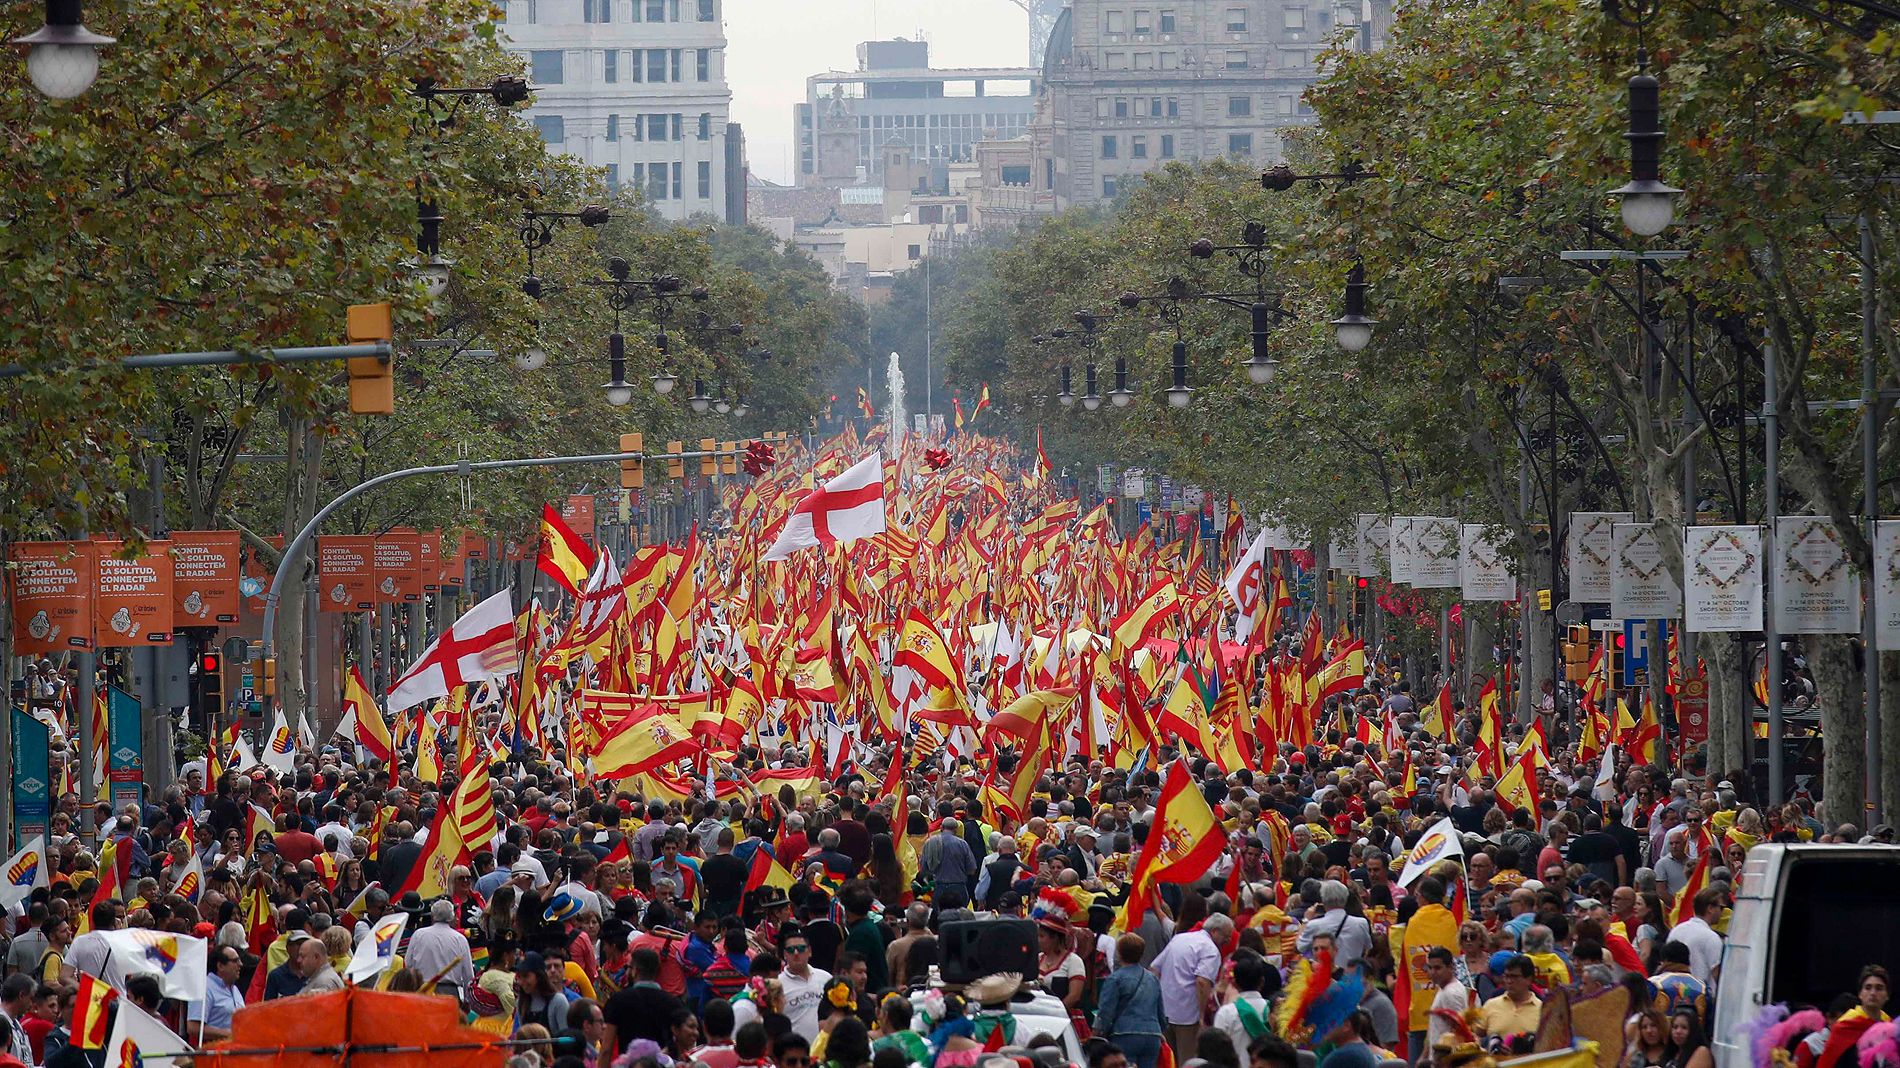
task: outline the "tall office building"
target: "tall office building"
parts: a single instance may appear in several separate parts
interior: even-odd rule
[[[796,105],[794,119],[799,148],[798,177],[800,185],[880,184],[892,147],[905,147],[909,159],[931,172],[941,172],[951,164],[971,162],[975,144],[986,139],[1021,137],[1035,108],[1036,72],[1029,68],[930,68],[928,42],[901,40],[863,42],[857,47],[858,70],[850,72],[829,72],[808,77],[805,102]]]
[[[1113,199],[1123,182],[1168,162],[1229,156],[1247,159],[1264,168],[1282,161],[1282,130],[1314,121],[1301,95],[1318,77],[1316,62],[1335,28],[1354,27],[1361,48],[1379,47],[1391,23],[1391,0],[1075,0],[1058,19],[1045,56],[1043,106],[1031,128],[1034,190],[1052,194],[1058,208]]]
[[[744,205],[743,151],[729,151],[730,90],[725,76],[726,42],[722,21],[723,0],[506,0],[504,32],[508,48],[524,57],[536,98],[527,114],[549,147],[606,169],[610,184],[637,186],[660,215],[676,220],[703,213],[729,220],[733,204]]]

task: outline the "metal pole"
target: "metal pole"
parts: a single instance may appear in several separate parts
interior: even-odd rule
[[[934,414],[931,376],[932,345],[931,330],[932,312],[931,262],[927,255],[924,262],[926,278],[925,367],[926,414]]]
[[[161,369],[196,366],[220,366],[332,361],[370,357],[388,358],[392,355],[392,346],[387,341],[337,346],[297,347],[249,351],[229,350],[167,353],[129,356],[118,361],[118,366],[124,369]],[[24,376],[32,371],[50,369],[14,364],[0,367],[0,379]]]
[[[1877,342],[1874,239],[1867,215],[1863,212],[1858,216],[1861,268],[1861,341],[1862,385],[1860,413],[1863,444],[1863,525],[1870,550],[1876,538],[1879,515],[1878,480],[1878,388],[1875,359]],[[1875,605],[1877,585],[1872,567],[1863,576],[1865,608],[1862,614],[1862,631],[1866,710],[1866,784],[1870,826],[1882,823],[1882,733],[1880,699],[1880,673]]]
[[[1782,660],[1776,615],[1778,558],[1777,535],[1779,506],[1778,407],[1778,357],[1773,340],[1769,335],[1763,345],[1764,398],[1761,411],[1766,471],[1763,509],[1764,531],[1765,588],[1763,620],[1765,666],[1767,675],[1768,767],[1768,803],[1778,805],[1784,800],[1783,771]]]
[[[1525,724],[1531,723],[1535,710],[1532,682],[1533,674],[1531,660],[1533,645],[1531,633],[1535,604],[1534,579],[1529,565],[1534,561],[1534,546],[1528,546],[1519,599],[1520,608],[1517,624],[1517,650],[1519,722]],[[1525,527],[1529,526],[1532,498],[1528,452],[1521,454],[1518,476],[1519,515]]]

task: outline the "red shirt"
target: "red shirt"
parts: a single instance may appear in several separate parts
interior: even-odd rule
[[[301,830],[290,830],[274,836],[273,843],[279,855],[295,863],[313,859],[319,853],[323,851],[321,841],[314,835]]]

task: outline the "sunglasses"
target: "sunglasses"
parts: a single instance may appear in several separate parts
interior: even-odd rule
[[[808,953],[811,948],[807,945],[789,945],[785,947],[786,954],[803,953]]]

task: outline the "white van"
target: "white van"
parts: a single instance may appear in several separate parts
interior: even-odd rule
[[[1724,947],[1710,1038],[1717,1068],[1753,1068],[1744,1025],[1765,1005],[1777,1003],[1823,1007],[1839,993],[1856,993],[1860,969],[1873,962],[1900,971],[1900,846],[1864,845],[1765,845],[1749,850]]]

